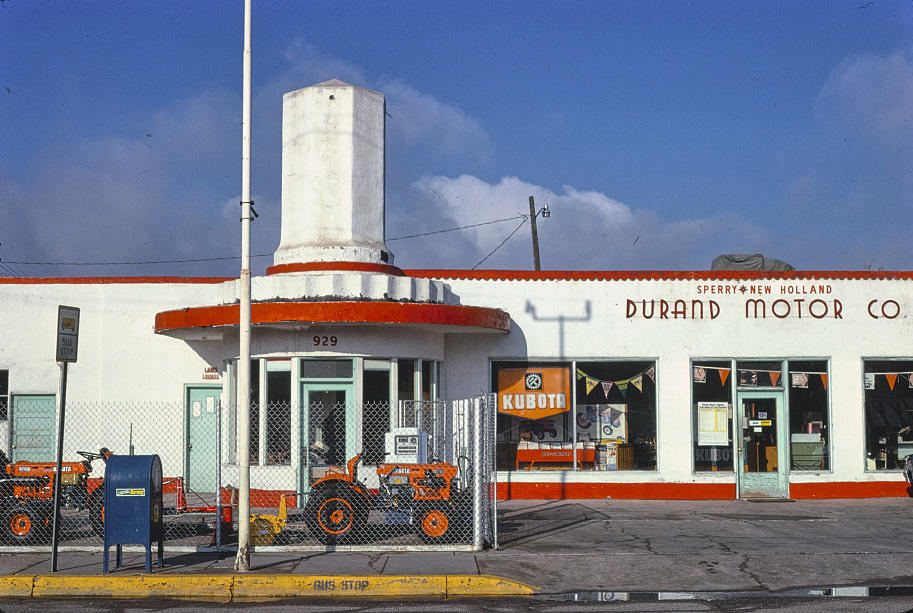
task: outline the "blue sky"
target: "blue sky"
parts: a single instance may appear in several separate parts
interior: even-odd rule
[[[537,1],[253,1],[252,191],[259,217],[251,230],[254,268],[259,275],[271,264],[280,229],[281,94],[334,78],[384,92],[387,102],[386,238],[401,268],[532,268],[530,232],[523,219],[530,194],[553,213],[538,223],[543,270],[704,270],[721,253],[758,253],[785,260],[801,270],[910,270],[913,203],[913,4],[911,0],[683,2]],[[240,264],[241,106],[243,0],[80,1],[4,0],[0,13],[0,276],[237,275]],[[418,238],[401,237],[507,218],[513,220]]]

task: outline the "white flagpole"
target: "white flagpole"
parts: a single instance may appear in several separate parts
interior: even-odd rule
[[[242,170],[242,217],[242,258],[240,276],[239,359],[237,385],[239,457],[238,549],[235,564],[235,571],[245,572],[250,570],[250,390],[251,368],[251,282],[250,259],[251,186],[250,167],[251,79],[251,0],[245,0],[245,15],[243,69]]]

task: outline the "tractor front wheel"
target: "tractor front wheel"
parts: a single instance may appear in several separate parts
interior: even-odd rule
[[[438,504],[432,504],[422,508],[419,512],[418,517],[419,536],[423,542],[431,544],[446,543],[452,540],[454,532],[454,519],[452,511],[446,505]]]

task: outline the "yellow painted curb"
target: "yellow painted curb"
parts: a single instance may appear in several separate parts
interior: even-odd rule
[[[5,597],[31,597],[34,578],[33,576],[0,576],[0,598]]]
[[[233,575],[160,575],[128,576],[38,576],[34,578],[33,596],[37,598],[43,597],[52,598],[89,597],[136,598],[152,597],[171,598],[203,598],[230,601],[232,596],[231,588],[233,579]]]
[[[448,580],[448,588],[447,592],[449,596],[494,595],[512,596],[517,595],[531,595],[538,592],[540,588],[524,583],[490,575],[449,575]]]
[[[217,575],[204,574],[183,575],[156,574],[152,575],[107,576],[81,575],[0,576],[0,597],[71,598],[83,597],[112,598],[176,598],[218,600],[222,602],[311,597],[369,597],[474,596],[497,595],[507,596],[536,594],[538,588],[524,583],[489,575],[434,575],[424,576],[402,575],[290,575],[243,574]]]
[[[425,596],[434,595],[445,596],[447,592],[447,576],[434,576],[326,575],[268,575],[246,574],[235,576],[233,595],[235,599],[285,598],[298,597],[346,597],[379,596],[384,597]]]

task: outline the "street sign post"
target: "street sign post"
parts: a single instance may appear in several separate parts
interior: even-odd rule
[[[62,466],[62,461],[68,363],[77,361],[78,348],[79,318],[80,308],[58,305],[56,359],[61,364],[60,401],[56,471],[54,476],[53,499],[54,508],[51,561],[52,572],[57,572],[57,553],[59,537],[60,509],[60,489]]]

